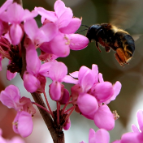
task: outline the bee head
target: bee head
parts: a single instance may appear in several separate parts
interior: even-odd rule
[[[97,35],[99,30],[101,29],[101,25],[100,25],[96,24],[98,25],[93,25],[90,27],[89,28],[87,32],[86,37],[89,39],[90,43],[92,39],[96,40],[98,35]]]

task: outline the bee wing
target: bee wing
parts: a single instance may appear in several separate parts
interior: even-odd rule
[[[110,20],[111,24],[115,25],[120,28],[124,29],[128,29],[133,26],[136,22],[138,18],[138,17],[143,10],[142,9],[143,1],[139,0],[115,0],[117,1],[112,1],[109,6],[109,8]]]

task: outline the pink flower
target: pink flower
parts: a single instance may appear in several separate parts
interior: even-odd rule
[[[112,113],[107,105],[110,101],[114,100],[119,93],[121,88],[121,84],[118,81],[113,85],[109,82],[103,80],[102,74],[98,73],[98,69],[97,65],[92,65],[92,69],[90,69],[84,66],[81,67],[79,71],[74,72],[70,74],[73,77],[67,76],[64,78],[64,82],[74,83],[75,84],[71,89],[71,91],[72,103],[76,105],[76,111],[80,113],[84,116],[89,119],[94,120],[95,125],[99,128],[103,128],[107,130],[111,130],[114,128],[115,124],[115,118],[113,113]],[[76,78],[78,79],[73,79],[72,77]],[[106,121],[103,120],[106,118]]]
[[[96,132],[92,129],[90,129],[89,134],[89,143],[109,143],[110,139],[109,133],[104,129],[100,129]],[[86,143],[82,141],[82,142],[79,143]]]
[[[4,14],[2,13],[6,11],[8,7],[12,4],[13,0],[7,0],[0,8],[0,36],[3,34],[7,33],[8,29],[9,31],[9,27],[8,23],[5,22],[1,20],[1,15]]]
[[[63,82],[65,77],[66,77],[68,70],[67,72],[67,68],[65,64],[61,62],[53,61],[54,62],[49,62],[46,64],[50,67],[48,72],[47,77],[51,78],[53,82],[51,83],[49,87],[51,88],[49,90],[51,99],[58,101],[63,99],[62,98],[64,95],[64,85],[60,82]],[[65,94],[66,96],[68,95],[66,94]]]
[[[69,55],[70,51],[70,49],[75,50],[80,50],[84,48],[88,45],[89,41],[85,36],[78,34],[74,34],[80,26],[81,24],[81,19],[77,18],[73,18],[73,14],[71,9],[66,7],[64,3],[60,0],[57,0],[54,5],[54,8],[55,12],[49,11],[46,10],[40,7],[36,7],[35,9],[41,16],[42,14],[42,21],[43,25],[50,22],[55,23],[56,27],[57,27],[58,31],[55,37],[49,42],[43,43],[40,47],[40,48],[42,51],[56,55],[59,57],[65,57]]]
[[[48,42],[52,40],[56,34],[57,32],[57,28],[55,24],[53,23],[47,23],[41,27],[39,29],[38,26],[35,20],[33,19],[29,19],[31,20],[27,20],[24,24],[24,29],[29,38],[30,38],[35,46],[38,46],[44,42]]]
[[[14,108],[17,112],[17,114],[15,118],[13,123],[13,127],[14,131],[24,137],[25,137],[29,136],[32,132],[33,126],[32,117],[36,112],[36,111],[32,105],[32,104],[29,98],[23,97],[21,99],[19,90],[16,86],[12,85],[9,85],[5,90],[1,92],[0,96],[0,100],[3,104],[9,108]]]
[[[112,113],[107,105],[100,105],[98,109],[94,115],[94,121],[95,125],[99,128],[103,128],[107,130],[112,130],[113,129],[115,125],[115,121],[113,113]]]
[[[15,133],[19,134],[23,137],[25,137],[29,136],[32,132],[33,128],[33,124],[32,117],[28,112],[22,111],[20,112],[18,112],[13,122],[13,129]]]
[[[11,40],[13,45],[18,45],[20,42],[23,36],[23,31],[21,26],[21,22],[32,18],[36,16],[37,14],[37,12],[35,11],[31,12],[28,10],[24,10],[20,5],[16,3],[11,3],[13,4],[9,5],[8,9],[2,13],[1,12],[0,17],[2,20],[11,24],[9,33],[10,35]]]
[[[141,110],[140,109],[137,113],[137,118],[139,126],[139,130],[136,125],[132,125],[132,128],[133,132],[129,132],[122,135],[121,140],[114,141],[113,143],[142,143],[143,141],[143,111]]]
[[[49,69],[49,67],[47,63],[41,64],[41,62],[37,54],[37,52],[34,45],[31,42],[27,45],[26,50],[26,58],[27,68],[26,66],[27,71],[24,74],[24,78],[23,76],[24,82],[24,86],[26,89],[28,91],[32,93],[37,91],[38,90],[39,92],[43,92],[45,90],[45,86],[46,82],[45,73],[47,73]]]

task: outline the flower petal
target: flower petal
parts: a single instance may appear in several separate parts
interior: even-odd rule
[[[89,143],[109,143],[110,137],[108,131],[107,131],[104,129],[100,129],[96,132],[92,129],[90,129],[89,136]]]
[[[66,10],[64,9],[66,8],[64,2],[60,0],[56,0],[56,2],[54,4],[54,9],[56,13],[58,16],[58,17],[62,15],[61,14]]]
[[[104,129],[99,129],[95,134],[95,138],[97,143],[109,143],[110,139],[110,135],[109,135],[108,131],[107,131]]]
[[[72,19],[69,24],[65,27],[59,29],[60,31],[61,32],[67,34],[71,34],[76,32],[80,26],[81,24],[81,19],[77,18],[72,18]]]
[[[41,62],[40,61],[36,50],[34,45],[32,43],[30,44],[26,47],[26,62],[27,66],[26,67],[28,72],[33,73],[31,74],[37,75],[41,66]]]
[[[102,128],[108,130],[112,130],[113,129],[115,125],[115,121],[114,117],[112,113],[107,105],[104,105],[100,106],[96,112],[94,117],[94,121],[95,125],[99,128]]]
[[[98,104],[96,98],[89,94],[82,94],[84,95],[80,95],[78,98],[77,103],[80,110],[84,115],[88,115],[92,114],[92,115],[96,113],[94,112],[96,112],[98,108]]]
[[[36,36],[37,38],[35,39],[38,39],[40,44],[44,42],[48,42],[52,40],[57,33],[58,30],[55,24],[53,23],[48,23],[44,24],[39,30],[39,34],[38,32]]]
[[[60,28],[65,27],[69,24],[72,19],[73,15],[72,10],[69,8],[65,8],[65,10],[60,16],[56,13],[58,17],[58,27]]]
[[[87,92],[93,85],[95,81],[95,73],[90,69],[84,66],[82,66],[79,71],[78,80],[80,81],[78,82],[81,87],[82,87],[83,91],[83,92]]]
[[[40,7],[35,7],[34,11],[35,9],[42,17],[42,24],[44,22],[45,18],[50,21],[52,22],[56,22],[57,21],[57,17],[55,13],[55,12],[45,10],[44,8]]]
[[[113,94],[113,90],[112,85],[110,82],[101,82],[103,83],[98,83],[95,85],[93,94],[97,99],[100,103],[104,102],[109,99],[110,99]]]
[[[3,18],[1,19],[7,22],[15,23],[16,24],[17,23],[18,24],[23,20],[24,10],[22,7],[23,6],[21,6],[15,2],[14,3],[10,5],[5,13],[3,13],[1,18]]]
[[[60,82],[54,81],[49,85],[50,90],[49,88],[49,90],[50,96],[52,100],[59,101],[61,99],[62,95],[62,84]]]
[[[121,139],[121,143],[141,143],[138,139],[138,133],[130,132],[128,133],[126,133],[122,135]]]
[[[52,51],[52,53],[60,57],[64,57],[68,56],[70,52],[70,48],[69,47],[70,41],[64,34],[60,33],[59,34],[58,33],[50,43],[50,47]]]
[[[78,34],[70,34],[69,36],[70,42],[70,46],[69,44],[70,48],[70,49],[75,50],[81,50],[87,47],[89,42],[88,38],[82,35]]]
[[[75,79],[68,75],[66,75],[63,79],[62,81],[66,83],[70,83],[77,84],[78,82],[79,81]]]
[[[23,36],[23,32],[22,29],[19,24],[13,24],[10,28],[10,37],[13,45],[18,45],[20,42]]]
[[[13,0],[9,0],[5,1],[5,2],[0,8],[0,14],[6,10],[13,2]]]
[[[16,104],[19,103],[20,97],[21,99],[19,90],[16,86],[12,85],[9,85],[9,86],[5,88],[6,89],[2,91],[0,95],[0,101],[9,108],[15,108],[16,109],[17,108]]]
[[[18,112],[18,113],[14,120],[13,128],[15,132],[20,134],[22,137],[26,137],[30,135],[32,133],[33,127],[33,123],[32,119],[31,114],[27,113],[29,112],[21,111],[23,112]]]
[[[11,73],[8,69],[7,72],[6,76],[8,80],[11,80],[15,78],[17,74],[17,72],[13,73]]]
[[[31,20],[27,20],[24,24],[24,29],[29,38],[33,41],[31,42],[34,42],[34,40],[36,33],[39,29],[38,30],[38,26],[35,20],[33,19],[29,19]]]
[[[53,61],[54,62],[50,62],[48,63],[52,65],[51,66],[49,70],[49,76],[47,77],[49,77],[53,80],[57,81],[62,82],[63,78],[67,75],[68,70],[65,64],[61,62]]]
[[[59,57],[64,57],[68,56],[70,52],[70,48],[69,47],[70,41],[67,36],[61,33],[59,33],[49,42],[47,42],[43,43],[40,47],[41,50],[47,53],[53,54]]]
[[[37,90],[40,86],[40,82],[36,77],[31,74],[27,72],[25,72],[24,75],[23,79],[24,81],[24,87],[25,87],[27,91],[32,93],[36,91],[37,91]]]

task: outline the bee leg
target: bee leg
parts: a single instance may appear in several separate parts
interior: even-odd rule
[[[100,53],[101,51],[99,47],[97,40],[96,42],[96,46],[99,51]]]
[[[117,61],[118,61],[121,66],[127,63],[126,60],[125,54],[122,48],[117,48],[116,51],[115,57]]]

